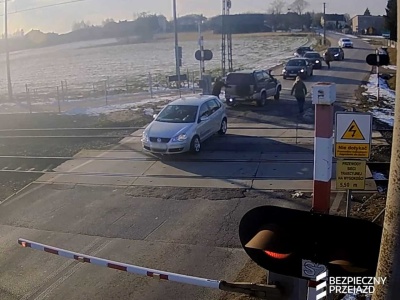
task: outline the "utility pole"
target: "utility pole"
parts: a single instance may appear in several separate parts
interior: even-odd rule
[[[6,54],[6,70],[7,74],[8,90],[8,97],[10,102],[14,101],[13,100],[13,95],[11,78],[10,63],[9,54],[8,35],[8,0],[5,0],[4,5],[5,12],[4,15],[5,24],[4,26],[5,30],[4,37],[5,50]]]
[[[173,12],[174,22],[175,42],[175,50],[176,70],[176,75],[178,80],[178,84],[179,92],[181,87],[180,72],[180,59],[179,54],[178,35],[178,28],[177,15],[176,0],[173,0]]]
[[[324,41],[324,45],[326,45],[326,4],[324,1],[323,6],[323,13],[324,23],[323,27],[324,33],[323,39]]]
[[[204,40],[202,34],[202,20],[203,16],[201,14],[198,24],[199,43],[199,45],[201,54],[200,67],[200,80],[204,79],[203,78],[203,73],[205,73],[205,69],[204,54]]]
[[[375,285],[375,292],[372,296],[372,300],[391,299],[400,299],[400,289],[398,285],[400,281],[400,262],[399,258],[400,248],[400,119],[400,93],[396,93],[394,124],[389,181],[389,185],[387,194],[386,207],[380,252],[378,263],[376,277],[387,277],[387,282],[383,285]],[[400,91],[400,72],[397,70],[396,86],[396,90]],[[397,6],[397,14],[400,14],[400,6]],[[400,64],[400,56],[397,56],[397,64]],[[400,24],[400,19],[397,19],[397,28]],[[398,31],[398,40],[400,37],[400,31]],[[397,51],[400,51],[400,46],[397,46]]]
[[[221,19],[222,17],[222,24],[221,26],[222,30],[222,34],[221,57],[222,61],[221,59],[222,67],[221,65],[222,73],[223,78],[226,74],[226,38],[225,27],[226,5],[226,0],[222,0],[222,14]]]
[[[229,72],[233,72],[233,67],[232,48],[233,48],[232,43],[231,24],[229,23],[227,27],[227,35],[228,53],[228,68]],[[227,0],[226,5],[226,15],[230,16],[231,2],[231,0]],[[229,22],[231,20],[228,16],[229,20],[228,18]]]

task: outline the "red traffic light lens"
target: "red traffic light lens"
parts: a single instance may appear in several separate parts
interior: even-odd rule
[[[269,251],[264,251],[267,255],[273,258],[278,259],[284,259],[288,258],[291,254],[290,253],[288,254],[277,253]]]

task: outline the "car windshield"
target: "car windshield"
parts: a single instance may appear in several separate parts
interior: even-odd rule
[[[299,59],[297,60],[289,60],[286,65],[289,66],[297,66],[302,67],[300,66],[305,66],[306,64],[305,60],[301,60]]]
[[[318,53],[306,53],[305,56],[307,58],[320,58],[320,54]]]
[[[252,74],[242,73],[231,73],[233,74],[228,74],[227,79],[226,81],[228,85],[234,85],[245,84],[249,85],[254,84],[253,82],[253,78]]]
[[[344,39],[341,41],[346,42],[352,42],[348,39]]]
[[[164,109],[163,109],[156,119],[156,121],[160,122],[173,123],[194,123],[196,119],[198,108],[198,106],[192,105],[169,105]]]
[[[309,47],[304,47],[300,48],[296,51],[298,52],[302,52],[311,51],[311,48]]]
[[[340,49],[339,51],[339,48],[330,48],[329,51],[331,51],[333,53],[339,53]]]

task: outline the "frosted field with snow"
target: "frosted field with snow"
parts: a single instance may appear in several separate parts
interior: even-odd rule
[[[101,44],[113,42],[107,39],[107,41],[83,42],[44,48],[21,51],[11,53],[11,72],[14,90],[17,93],[25,92],[25,83],[32,89],[54,89],[59,86],[61,81],[67,81],[69,88],[92,88],[93,83],[103,81],[109,78],[115,81],[119,81],[124,85],[126,79],[148,86],[148,74],[164,76],[175,74],[174,41],[158,41],[153,43],[92,47]],[[294,49],[307,43],[307,37],[253,35],[233,37],[233,58],[235,68],[269,68],[281,63],[286,58],[292,56]],[[179,43],[183,50],[183,61],[182,72],[199,70],[199,64],[193,56],[199,47],[197,41],[183,41]],[[205,48],[213,51],[214,55],[213,60],[206,63],[206,70],[221,69],[221,39],[213,40],[205,40]],[[0,72],[0,95],[5,95],[7,87],[5,72]],[[5,70],[5,57],[0,55],[0,69]]]

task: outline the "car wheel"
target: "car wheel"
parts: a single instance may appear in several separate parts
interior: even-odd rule
[[[257,105],[260,107],[264,107],[266,103],[266,94],[264,91],[261,95],[261,96],[260,100],[257,100]]]
[[[288,78],[285,76],[283,76],[283,79],[286,80]]]
[[[274,97],[275,100],[279,100],[280,98],[280,93],[281,89],[280,86],[277,90],[277,91]]]
[[[200,152],[201,150],[201,144],[199,136],[195,135],[197,136],[194,136],[191,142],[190,149],[191,152],[196,154]]]
[[[221,123],[220,130],[219,129],[218,134],[223,135],[225,135],[227,131],[227,120],[228,119],[224,118]]]
[[[310,74],[310,76],[313,76],[313,69]]]

